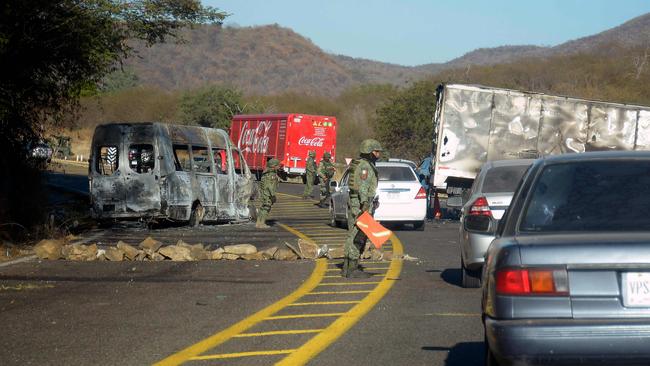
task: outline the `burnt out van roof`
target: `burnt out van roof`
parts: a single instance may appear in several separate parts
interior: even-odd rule
[[[226,148],[228,139],[228,135],[224,130],[194,126],[167,124],[156,122],[128,123],[119,122],[115,123],[109,123],[100,125],[96,127],[93,139],[94,143],[116,143],[126,138],[128,141],[137,142],[144,142],[153,141],[156,134],[161,134],[169,136],[173,144],[185,145],[189,144],[199,146],[208,146],[208,139],[212,147]]]

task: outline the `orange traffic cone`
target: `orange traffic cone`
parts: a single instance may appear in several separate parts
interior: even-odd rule
[[[434,198],[434,208],[433,206],[434,212],[434,217],[436,220],[440,220],[441,218],[441,213],[440,202],[438,197],[438,193],[436,191]]]

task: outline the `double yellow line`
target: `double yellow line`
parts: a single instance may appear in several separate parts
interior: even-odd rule
[[[390,289],[398,278],[402,268],[402,263],[401,259],[393,259],[383,279],[379,281],[373,290],[363,291],[337,291],[313,292],[316,287],[334,283],[322,282],[327,271],[328,263],[326,259],[317,259],[315,269],[310,276],[298,289],[288,296],[224,330],[182,350],[154,364],[159,366],[178,365],[188,361],[192,361],[238,357],[287,354],[277,365],[304,365],[340,337],[370,311]],[[344,313],[330,314],[339,318],[324,329],[280,331],[275,333],[282,334],[315,333],[314,337],[296,349],[263,351],[221,355],[200,355],[232,338],[257,336],[256,332],[247,335],[246,330],[265,320],[274,319],[273,315],[287,307],[300,305],[297,301],[305,295],[353,293],[369,293],[366,297],[361,300],[351,309]],[[397,258],[403,253],[403,248],[401,243],[395,235],[391,238],[393,245],[393,255]],[[312,241],[309,237],[290,227],[282,225],[287,230],[304,239]],[[355,282],[342,282],[341,284],[355,285]]]

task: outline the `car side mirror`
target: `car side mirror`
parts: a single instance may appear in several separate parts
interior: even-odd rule
[[[338,182],[333,180],[329,182],[330,186],[330,187],[335,189],[338,188]]]

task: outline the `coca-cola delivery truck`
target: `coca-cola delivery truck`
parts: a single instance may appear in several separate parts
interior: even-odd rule
[[[329,151],[332,155],[332,162],[335,158],[336,138],[336,118],[331,116],[320,116],[292,113],[281,114],[236,115],[233,118],[230,130],[230,138],[238,147],[252,171],[256,172],[258,176],[264,169],[268,159],[273,158],[280,160],[290,177],[296,177],[305,173],[305,166],[309,151],[316,151],[316,162],[320,161],[324,152]]]

